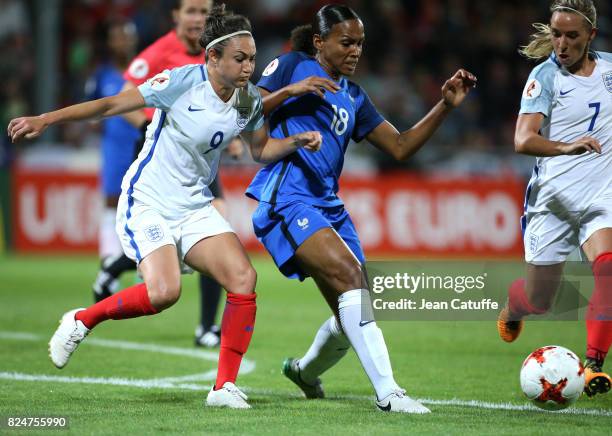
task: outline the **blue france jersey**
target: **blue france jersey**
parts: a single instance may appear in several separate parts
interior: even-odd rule
[[[102,123],[101,154],[102,158],[101,171],[100,169],[102,190],[106,195],[119,195],[123,176],[135,158],[135,144],[141,133],[121,116],[115,116],[105,119]],[[108,63],[99,67],[87,82],[85,91],[87,100],[92,100],[115,95],[120,92],[125,82],[121,71]]]
[[[86,96],[87,100],[97,99],[115,95],[119,93],[123,87],[125,80],[122,76],[122,71],[120,71],[110,64],[106,64],[99,67],[94,74],[88,81],[86,85]],[[136,128],[131,125],[121,116],[115,116],[103,120],[103,142],[111,143],[123,149],[131,149],[130,157],[134,157],[133,145],[140,133]]]
[[[378,113],[366,93],[359,86],[342,77],[338,83],[341,89],[335,93],[326,91],[323,99],[313,93],[287,99],[269,115],[270,135],[275,138],[282,138],[305,131],[320,131],[323,140],[321,148],[318,152],[310,152],[301,148],[282,160],[268,165],[259,171],[247,190],[247,195],[257,200],[272,203],[298,201],[317,206],[335,206],[343,204],[337,196],[338,182],[344,163],[344,154],[351,139],[358,142],[384,121],[383,117]],[[272,92],[312,76],[331,78],[315,59],[302,52],[291,52],[272,61],[264,72],[257,86]]]

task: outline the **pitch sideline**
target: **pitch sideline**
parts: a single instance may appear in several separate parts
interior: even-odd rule
[[[91,377],[76,377],[35,374],[28,374],[16,372],[0,372],[0,379],[18,381],[69,383],[92,384],[133,387],[149,389],[173,389],[199,391],[207,391],[212,387],[195,383],[182,383],[188,381],[214,381],[216,370],[211,370],[204,373],[173,377],[141,379]],[[569,408],[558,412],[547,412],[529,404],[495,403],[472,400],[453,399],[449,400],[420,399],[418,400],[427,405],[471,408],[493,410],[526,411],[593,416],[612,417],[612,411],[597,409]],[[216,362],[217,358],[217,353],[201,350],[132,342],[90,338],[88,344],[102,347],[146,351],[163,354],[180,355]],[[43,340],[41,336],[29,333],[0,331],[0,339],[15,340],[38,341]],[[244,358],[240,371],[243,375],[252,372],[255,368],[255,362]],[[279,395],[278,391],[245,388],[244,391],[259,395]],[[350,395],[336,398],[363,400],[373,400],[371,396],[356,396]]]

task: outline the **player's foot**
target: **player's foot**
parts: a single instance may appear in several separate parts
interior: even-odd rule
[[[217,407],[227,407],[235,409],[248,409],[252,407],[245,401],[249,398],[244,393],[231,382],[226,382],[220,390],[214,390],[214,386],[208,394],[206,401],[206,406]]]
[[[108,273],[102,269],[98,274],[95,281],[92,286],[94,300],[96,303],[110,296],[119,290],[120,284],[119,280],[115,278]]]
[[[431,412],[429,409],[417,401],[404,394],[406,390],[398,389],[386,397],[379,401],[375,401],[379,410],[387,412],[393,412],[417,414],[426,414]]]
[[[220,344],[220,339],[221,333],[220,329],[217,325],[213,325],[210,329],[211,330],[205,331],[200,324],[196,329],[194,342],[196,347],[213,348],[217,348]]]
[[[585,386],[584,391],[587,396],[591,397],[597,394],[603,394],[609,392],[612,386],[612,380],[609,375],[602,371],[603,362],[587,358],[584,365],[585,371]]]
[[[49,342],[49,355],[53,363],[57,368],[62,369],[68,362],[69,358],[90,331],[81,321],[75,320],[75,314],[83,309],[75,309],[64,314],[57,329]]]
[[[283,363],[282,370],[282,374],[298,386],[303,392],[306,398],[311,399],[320,398],[324,398],[324,392],[321,381],[318,377],[313,385],[303,381],[300,375],[300,370],[298,364],[298,360],[293,358],[286,358]]]
[[[523,327],[524,321],[522,320],[512,320],[509,311],[507,307],[504,307],[501,311],[498,316],[497,324],[497,328],[500,338],[506,342],[512,342],[516,340],[520,334]]]

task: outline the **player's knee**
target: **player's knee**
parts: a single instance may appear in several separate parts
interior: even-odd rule
[[[363,276],[362,265],[355,259],[343,259],[343,260],[329,264],[327,267],[326,275],[335,283],[335,287],[340,291],[344,291],[354,289],[359,289],[364,287],[364,283],[362,281]]]
[[[228,292],[240,294],[249,294],[254,292],[257,279],[257,274],[254,268],[247,262],[246,262],[234,270],[226,288]]]
[[[181,286],[180,279],[164,278],[159,278],[151,284],[147,286],[151,303],[157,310],[161,311],[171,306],[179,300],[181,292]]]

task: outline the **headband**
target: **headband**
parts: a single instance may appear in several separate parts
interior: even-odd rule
[[[564,6],[558,6],[553,9],[553,12],[558,11],[564,10],[568,10],[580,15],[588,22],[589,22],[592,27],[596,27],[592,21],[583,13],[577,10],[570,7]]]
[[[251,32],[247,30],[240,30],[220,37],[215,39],[208,44],[207,45],[205,49],[206,52],[212,47],[217,44],[224,40],[228,39],[235,36],[243,34],[247,35],[247,34],[252,36]]]

